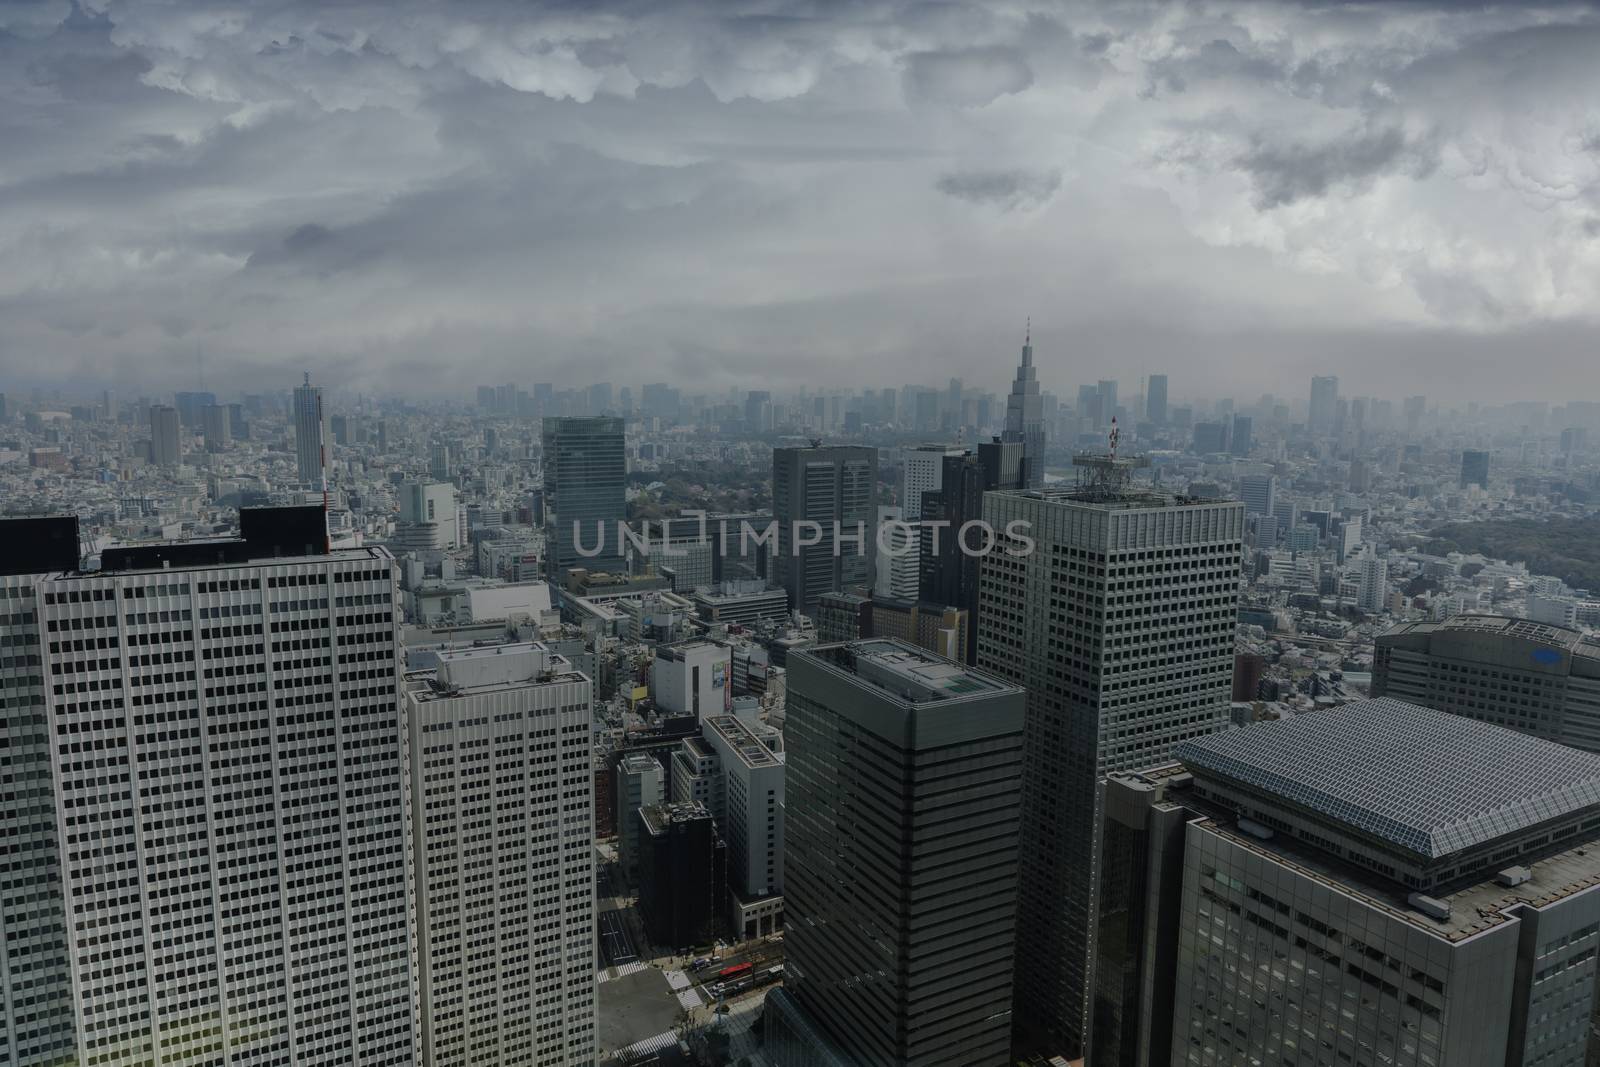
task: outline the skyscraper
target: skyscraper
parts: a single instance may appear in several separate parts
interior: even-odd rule
[[[208,452],[222,452],[228,448],[233,438],[229,423],[229,410],[227,406],[213,404],[200,409],[200,423],[204,436],[205,446]]]
[[[550,580],[559,582],[569,568],[616,572],[625,569],[624,550],[618,539],[618,523],[626,519],[626,465],[624,421],[617,417],[545,418],[543,425],[544,496],[546,513],[546,571]]]
[[[1463,450],[1462,457],[1460,479],[1460,488],[1466,489],[1474,485],[1484,489],[1488,487],[1490,455],[1487,451]]]
[[[1312,377],[1309,407],[1308,427],[1312,434],[1325,434],[1333,431],[1338,412],[1338,377]]]
[[[168,468],[177,467],[181,461],[179,418],[176,408],[164,405],[152,405],[149,410],[151,429],[151,460],[155,465]]]
[[[1201,738],[1177,747],[1177,762],[1108,781],[1103,902],[1104,947],[1097,965],[1096,1067],[1310,1063],[1388,1064],[1397,1067],[1583,1067],[1592,1029],[1600,923],[1600,863],[1595,826],[1600,820],[1600,761],[1595,756],[1384,698],[1357,702]]]
[[[1237,502],[1198,502],[1133,487],[1129,480],[1137,459],[1085,459],[1084,484],[1074,489],[988,493],[983,516],[994,531],[1018,530],[1034,544],[1009,535],[982,560],[976,665],[1023,686],[1027,694],[1022,882],[1019,908],[1018,1005],[1025,1018],[1070,1045],[1085,1041],[1090,1028],[1089,978],[1095,955],[1096,874],[1099,866],[1100,781],[1107,773],[1163,760],[1177,742],[1227,727],[1244,531],[1244,506]]]
[[[1118,404],[1118,383],[1114,380],[1099,380],[1097,390],[1100,397],[1101,407],[1102,425],[1109,425],[1111,421],[1116,415]]]
[[[998,1067],[1009,1062],[1023,708],[1020,688],[898,642],[868,640],[795,652],[789,659],[789,699],[785,730],[787,777],[785,987],[767,997],[769,1056],[777,1067],[833,1062],[880,1067],[905,1064]]]
[[[1150,376],[1148,380],[1146,403],[1146,420],[1155,425],[1164,425],[1167,419],[1168,397],[1168,376],[1164,374]]]
[[[790,609],[812,614],[821,593],[870,585],[872,541],[876,517],[877,450],[866,446],[815,446],[776,448],[773,455],[773,501],[778,533],[773,569],[776,582],[788,592]]]
[[[772,412],[771,393],[767,390],[752,390],[747,393],[744,418],[746,431],[753,434],[765,433],[772,429]]]
[[[880,506],[874,533],[875,564],[872,590],[875,597],[892,598],[915,601],[918,597],[920,568],[920,524],[904,520],[897,508]]]
[[[1248,456],[1253,448],[1253,417],[1242,415],[1234,415],[1232,423],[1232,430],[1229,449],[1234,456]]]
[[[1358,585],[1357,608],[1369,614],[1377,614],[1386,610],[1389,590],[1388,581],[1388,566],[1386,560],[1378,556],[1369,549],[1368,554],[1358,562],[1359,581]]]
[[[1239,480],[1240,499],[1245,506],[1246,515],[1270,515],[1274,513],[1276,481],[1274,475],[1242,475]]]
[[[968,628],[960,659],[969,664],[975,664],[980,555],[983,539],[978,529],[967,524],[983,520],[983,496],[986,491],[1023,488],[1023,443],[994,441],[980,444],[976,454],[944,456],[940,492],[924,494],[924,505],[930,525],[919,545],[919,593],[924,601],[957,607],[967,612]],[[931,523],[941,523],[936,532]]]
[[[78,1063],[71,966],[68,953],[65,897],[62,891],[56,798],[52,783],[53,728],[47,706],[51,689],[43,670],[44,650],[38,583],[49,572],[71,572],[79,566],[78,525],[73,517],[0,520],[0,646],[7,652],[0,660],[0,745],[6,760],[0,798],[0,934],[0,1063],[22,1067],[48,1067]]]
[[[1022,356],[1007,404],[1004,440],[1023,443],[1023,479],[1026,486],[1035,487],[1043,484],[1044,425],[1043,421],[1042,400],[1034,366],[1030,326],[1022,351]]]
[[[437,670],[410,675],[408,700],[418,952],[423,1061],[428,1067],[584,1065],[594,1063],[596,924],[590,805],[571,805],[566,798],[591,794],[591,680],[541,644],[514,644],[442,652]]]
[[[321,388],[312,386],[307,372],[303,382],[294,392],[294,415],[298,481],[304,485],[315,488],[322,486],[328,458],[327,451],[332,442],[329,415],[324,406]]]
[[[923,444],[901,452],[902,477],[900,506],[904,520],[914,522],[922,518],[922,499],[924,494],[937,493],[941,486],[944,457],[963,454],[964,450],[957,446],[937,444]]]
[[[104,549],[98,571],[53,570],[33,578],[34,604],[17,625],[32,627],[39,656],[36,712],[48,734],[60,891],[72,919],[53,933],[42,907],[35,948],[61,936],[71,980],[63,1015],[73,1034],[73,1063],[129,1065],[162,1062],[377,1067],[413,1067],[417,1046],[408,878],[394,564],[386,550],[369,548],[328,553],[320,507],[244,510],[240,538]],[[48,963],[36,990],[46,1000],[60,996]],[[0,522],[0,538],[8,542],[36,531]]]

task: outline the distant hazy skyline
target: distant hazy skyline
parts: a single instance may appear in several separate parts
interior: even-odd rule
[[[291,388],[305,369],[333,390],[467,396],[476,382],[671,381],[691,391],[966,382],[1004,395],[1031,314],[1040,383],[1068,400],[1083,381],[1169,373],[1176,395],[1302,396],[1311,373],[1337,373],[1349,393],[1465,400],[1600,398],[1600,14],[1590,5],[1349,4],[609,3],[34,2],[0,3],[0,391],[67,386],[137,390]]]

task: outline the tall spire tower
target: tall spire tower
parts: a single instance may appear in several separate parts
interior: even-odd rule
[[[1020,363],[1008,398],[1003,440],[1023,443],[1023,482],[1026,487],[1038,487],[1043,485],[1043,455],[1045,440],[1042,399],[1033,361],[1030,317],[1027,321]]]

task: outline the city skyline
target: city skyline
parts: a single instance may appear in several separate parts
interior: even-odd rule
[[[967,374],[973,360],[1010,360],[1023,319],[1033,315],[1041,383],[1059,389],[1115,365],[1123,382],[1186,364],[1223,388],[1282,390],[1316,372],[1449,397],[1549,395],[1557,378],[1590,387],[1600,242],[1600,160],[1592,114],[1600,24],[1588,5],[1489,9],[1450,4],[1184,7],[956,5],[532,7],[493,3],[416,10],[288,2],[215,16],[202,6],[119,4],[13,6],[0,19],[0,84],[9,150],[0,192],[0,371],[22,388],[94,380],[119,388],[195,389],[225,379],[254,389],[307,370],[328,390],[431,392],[469,370],[480,380],[726,380],[751,389]]]
[[[830,0],[251,0],[0,0],[0,1067],[1291,1067],[1597,1067],[1600,1063],[1600,87],[1600,3],[1484,5],[1451,0]]]

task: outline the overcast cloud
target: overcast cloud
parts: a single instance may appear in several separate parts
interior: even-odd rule
[[[151,391],[206,384],[222,390],[291,384],[305,368],[335,388],[463,396],[476,381],[675,381],[689,391],[944,380],[1003,390],[1029,315],[1045,386],[1066,395],[1083,379],[1170,372],[1175,394],[1302,392],[1309,373],[1338,372],[1351,392],[1482,398],[1600,396],[1600,19],[1589,5],[1292,4],[578,3],[255,0],[233,4],[0,2],[0,388],[80,382]]]

